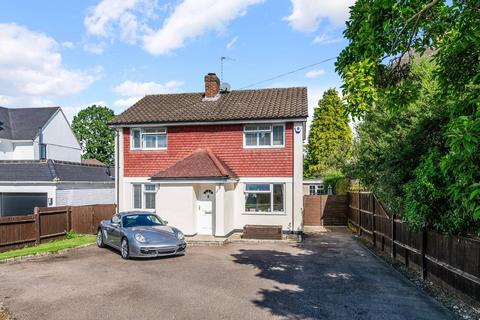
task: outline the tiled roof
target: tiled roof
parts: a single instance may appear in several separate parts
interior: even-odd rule
[[[38,133],[38,129],[43,127],[56,111],[60,109],[59,107],[35,108],[8,108],[0,107],[0,120],[3,124],[2,125],[3,130],[0,130],[0,138],[15,140],[34,140]]]
[[[172,179],[205,179],[218,178],[222,179],[237,178],[237,176],[230,168],[209,149],[198,149],[184,158],[178,161],[177,162],[152,176],[151,180]]]
[[[120,125],[156,123],[199,122],[230,121],[237,120],[262,120],[273,119],[306,118],[308,113],[307,89],[303,87],[296,87],[292,88],[280,88],[249,90],[237,90],[219,93],[219,99],[205,100],[203,93],[191,93],[148,95],[141,99],[131,107],[113,119],[111,125]]]
[[[54,160],[5,160],[0,162],[0,181],[23,182],[21,181],[50,182],[54,181],[69,182],[113,182],[113,170],[105,166],[93,165],[87,165],[79,163]]]

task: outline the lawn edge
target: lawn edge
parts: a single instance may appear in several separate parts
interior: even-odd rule
[[[87,244],[83,244],[75,247],[63,249],[53,252],[45,252],[36,254],[32,254],[23,256],[16,257],[4,259],[5,260],[0,260],[0,264],[3,264],[13,262],[17,262],[23,260],[32,260],[38,258],[44,257],[45,256],[54,255],[58,254],[58,255],[66,253],[73,250],[95,245],[95,243],[89,243]]]

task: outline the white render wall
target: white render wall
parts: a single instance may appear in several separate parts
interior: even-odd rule
[[[104,204],[111,204],[115,203],[115,191],[113,183],[108,184],[83,184],[79,185],[75,184],[63,184],[59,185],[56,195],[56,202],[58,206],[73,205],[81,205]]]
[[[192,235],[197,233],[196,222],[196,195],[194,187],[192,185],[184,184],[160,184],[157,189],[156,204],[156,213],[163,219],[167,220],[170,225],[178,228],[187,235]]]
[[[56,160],[60,160],[76,162],[81,162],[81,148],[68,122],[63,113],[60,111],[53,117],[43,130],[43,143],[47,144],[47,158]],[[36,159],[39,159],[38,136],[35,142],[35,147]]]
[[[45,184],[27,185],[9,184],[0,185],[0,193],[47,193],[48,203],[51,199],[52,203],[50,206],[56,206],[56,186],[52,184]]]
[[[293,184],[292,186],[293,190],[293,196],[292,196],[294,221],[293,230],[296,231],[303,231],[303,146],[305,130],[305,123],[301,122],[295,122],[294,125],[294,140],[293,144],[294,150],[294,157]]]
[[[33,142],[18,142],[7,140],[0,139],[0,160],[35,160],[35,155]]]

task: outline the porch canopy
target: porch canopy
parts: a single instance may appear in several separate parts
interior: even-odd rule
[[[168,182],[175,182],[182,183],[190,181],[198,182],[202,181],[219,183],[234,182],[238,181],[238,176],[219,158],[209,149],[198,149],[190,154],[155,174],[151,177],[151,181]]]

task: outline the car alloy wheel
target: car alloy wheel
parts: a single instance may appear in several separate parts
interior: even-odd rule
[[[121,244],[121,255],[123,259],[128,259],[129,255],[129,249],[128,242],[126,238],[123,238]]]
[[[104,247],[103,234],[101,229],[99,229],[97,233],[96,242],[98,247],[102,248]]]

